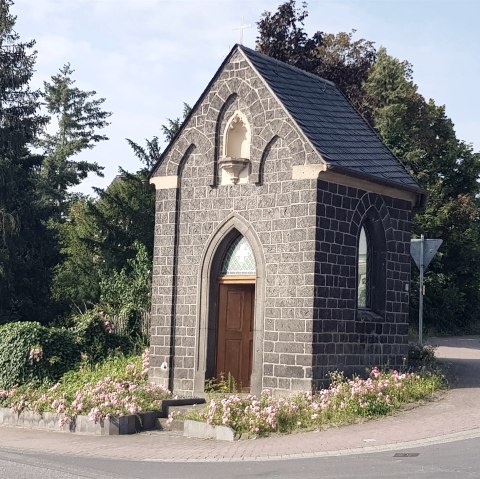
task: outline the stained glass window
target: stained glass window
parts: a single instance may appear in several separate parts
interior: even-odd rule
[[[368,277],[369,273],[368,268],[368,239],[364,227],[362,227],[360,233],[358,249],[358,307],[367,307],[368,303]]]
[[[232,244],[229,248],[224,258],[221,271],[221,276],[230,275],[255,275],[256,269],[255,259],[251,248],[248,242],[243,236],[239,236]]]

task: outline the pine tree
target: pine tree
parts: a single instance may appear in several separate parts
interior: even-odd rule
[[[45,130],[38,144],[43,148],[46,157],[42,165],[40,177],[43,202],[51,207],[53,217],[58,221],[66,215],[70,201],[73,196],[69,189],[77,185],[91,173],[102,176],[103,166],[76,157],[85,150],[92,149],[98,142],[105,141],[108,137],[98,132],[109,124],[107,120],[111,113],[102,109],[105,98],[95,98],[96,91],[83,91],[75,86],[75,82],[72,78],[74,71],[68,63],[62,67],[57,75],[52,76],[51,82],[45,82],[43,97],[52,121],[56,123],[56,130],[52,135]]]
[[[39,102],[40,92],[31,90],[29,86],[35,62],[34,41],[21,42],[18,34],[14,31],[15,19],[10,12],[11,0],[0,0],[0,323],[22,319],[43,320],[47,317],[48,291],[50,276],[52,238],[42,223],[46,213],[36,203],[35,174],[41,164],[42,157],[31,153],[29,148],[47,120],[39,114]]]

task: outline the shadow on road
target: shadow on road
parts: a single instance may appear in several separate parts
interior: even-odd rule
[[[437,346],[436,353],[437,358],[443,363],[447,365],[450,380],[454,388],[480,388],[480,338],[477,336],[464,336],[462,337],[434,338],[429,338],[428,343],[432,345]]]

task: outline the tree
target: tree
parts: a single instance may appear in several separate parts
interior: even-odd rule
[[[36,203],[35,172],[41,166],[42,156],[33,154],[29,148],[46,122],[46,118],[39,114],[40,102],[40,92],[31,90],[29,86],[35,62],[34,41],[21,42],[18,34],[14,31],[15,19],[10,13],[11,0],[0,0],[0,7],[0,323],[18,320],[32,319],[44,321],[46,317],[49,297],[48,290],[52,260],[51,255],[52,237],[41,222],[47,215]]]
[[[279,6],[276,13],[264,12],[261,19],[257,24],[259,33],[256,45],[257,50],[279,60],[334,82],[360,112],[368,117],[368,112],[363,101],[362,85],[366,80],[376,57],[376,51],[372,42],[362,39],[354,40],[355,29],[349,33],[328,34],[318,31],[309,38],[303,27],[308,14],[305,3],[302,4],[302,9],[297,9],[295,0],[290,0]]]
[[[361,86],[367,81],[371,70],[376,60],[376,50],[373,43],[364,39],[354,39],[355,29],[348,33],[342,32],[335,34],[324,34],[323,43],[317,50],[317,54],[319,59],[316,70],[314,73],[335,83],[338,87],[352,103],[359,112],[371,123],[371,119],[369,104],[364,101],[364,93]]]
[[[96,91],[83,91],[76,87],[72,76],[74,72],[68,63],[62,67],[57,75],[52,76],[51,82],[44,82],[44,91],[43,96],[48,111],[56,124],[56,130],[52,135],[45,130],[39,142],[44,151],[45,156],[40,173],[40,185],[42,193],[42,201],[51,207],[52,214],[58,222],[66,214],[72,194],[68,189],[77,185],[91,173],[101,176],[103,168],[96,163],[76,159],[77,155],[87,149],[92,149],[98,142],[108,140],[106,136],[97,132],[109,125],[107,120],[111,113],[102,109],[105,98],[95,98]]]
[[[411,64],[390,57],[384,49],[379,49],[377,60],[364,86],[365,100],[369,105],[376,128],[385,143],[404,163],[422,187],[429,191],[429,199],[425,212],[415,217],[413,228],[415,234],[444,240],[439,256],[433,261],[426,279],[428,291],[425,303],[425,323],[438,331],[456,332],[468,329],[477,319],[480,312],[480,271],[479,222],[480,212],[477,197],[480,192],[478,180],[480,173],[480,155],[474,152],[470,146],[457,139],[452,122],[446,115],[444,106],[437,106],[433,100],[426,102],[413,81]],[[416,305],[416,289],[413,287],[414,314]]]
[[[145,148],[132,140],[127,138],[126,140],[133,150],[135,155],[144,165],[147,176],[151,170],[159,161],[162,153],[158,136],[154,136],[151,140],[145,139],[146,144]],[[183,105],[183,118],[178,117],[175,119],[167,119],[167,125],[162,125],[161,128],[165,139],[167,143],[171,142],[180,129],[184,121],[191,111],[191,106],[184,102]]]
[[[128,330],[131,335],[136,334],[140,336],[142,334],[141,327],[141,321],[142,315],[145,311],[150,309],[151,286],[152,274],[152,258],[147,252],[146,247],[141,243],[137,241],[132,245],[136,255],[131,259],[127,260],[127,264],[119,271],[115,270],[104,276],[100,282],[100,303],[102,308],[110,314],[117,315],[121,314],[126,316]]]
[[[471,147],[457,138],[452,121],[447,117],[444,106],[437,106],[433,100],[426,101],[414,83],[411,64],[390,57],[383,48],[377,52],[372,42],[363,39],[354,40],[353,33],[326,34],[319,31],[309,38],[302,26],[308,14],[305,2],[300,9],[296,9],[294,0],[289,0],[280,6],[275,14],[265,12],[258,24],[257,50],[334,82],[377,131],[384,142],[402,162],[422,187],[429,192],[429,200],[425,212],[414,217],[413,230],[415,234],[444,240],[440,253],[433,261],[426,279],[428,292],[425,303],[425,319],[427,325],[441,331],[466,331],[474,325],[480,313],[480,226],[479,194],[480,157]],[[412,319],[416,318],[417,299],[415,284],[412,289]],[[417,281],[414,268],[413,282]]]
[[[98,190],[99,196],[97,200],[80,198],[72,204],[66,221],[58,227],[61,250],[64,259],[55,269],[54,294],[56,299],[64,301],[82,310],[97,303],[100,298],[99,278],[107,276],[128,266],[128,261],[137,254],[133,246],[135,242],[141,243],[146,249],[151,260],[153,249],[154,219],[154,193],[150,186],[146,184],[146,170],[133,174],[123,171],[106,190]]]
[[[184,121],[191,111],[192,109],[190,105],[184,102],[183,105],[183,118],[178,117],[174,120],[170,119],[167,119],[168,125],[162,125],[162,131],[164,135],[165,139],[168,143],[172,141],[175,136],[180,129]]]
[[[319,31],[314,34],[311,39],[303,29],[304,21],[308,15],[306,8],[306,2],[302,3],[302,9],[297,9],[295,0],[289,0],[279,6],[277,12],[273,13],[265,11],[262,15],[261,21],[257,22],[259,34],[257,38],[256,47],[258,51],[284,62],[310,72],[314,72],[318,63],[317,52],[317,48],[323,44],[323,33]]]
[[[58,227],[62,255],[64,259],[55,269],[54,294],[56,299],[66,301],[70,306],[75,305],[77,309],[85,309],[102,301],[117,312],[131,307],[132,301],[123,293],[139,264],[145,265],[145,257],[151,265],[153,253],[155,196],[154,191],[147,183],[147,178],[154,165],[159,161],[161,154],[160,139],[156,136],[146,142],[146,146],[142,146],[127,138],[127,140],[135,155],[143,163],[143,167],[134,174],[121,169],[119,174],[105,190],[97,189],[98,199],[78,198],[70,207],[67,220]],[[172,138],[181,126],[182,120],[168,120],[168,126],[163,125],[162,129],[167,140]],[[183,113],[185,119],[190,111],[190,107],[185,103]],[[144,310],[150,306],[147,300],[144,304]],[[149,296],[142,295],[139,300],[143,301]]]
[[[130,139],[125,139],[133,150],[136,157],[144,164],[147,171],[150,171],[153,167],[159,160],[161,156],[161,148],[159,143],[159,139],[156,135],[150,140],[146,139],[146,147],[143,147],[138,144]]]
[[[90,199],[80,198],[71,204],[66,221],[58,225],[58,236],[62,261],[54,267],[54,278],[52,291],[53,297],[58,303],[64,305],[64,309],[68,312],[74,307],[81,312],[97,302],[100,294],[98,279],[104,267],[103,259],[100,254],[101,241],[97,226],[90,212],[95,202]]]

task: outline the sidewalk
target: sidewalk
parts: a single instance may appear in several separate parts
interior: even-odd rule
[[[114,436],[98,437],[0,427],[0,448],[12,450],[68,455],[137,460],[162,461],[238,461],[301,458],[395,450],[480,436],[480,338],[472,337],[431,339],[430,343],[439,345],[437,355],[449,363],[456,379],[453,389],[447,392],[443,398],[394,416],[355,425],[319,432],[312,432],[233,442],[221,442],[185,438],[172,433],[152,432],[129,436]]]

